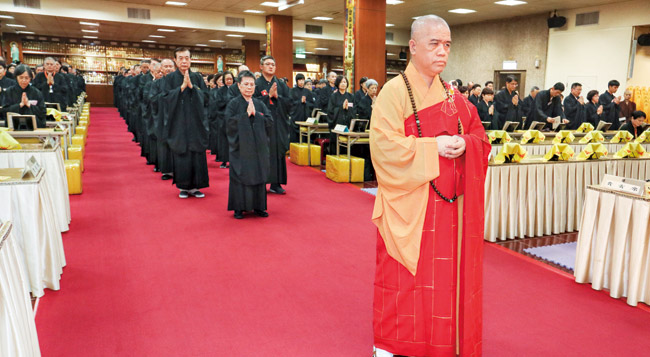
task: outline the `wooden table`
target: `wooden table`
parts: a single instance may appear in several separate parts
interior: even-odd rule
[[[60,286],[59,282],[65,262],[61,233],[56,223],[53,200],[47,185],[42,182],[44,170],[40,171],[37,177],[21,179],[22,168],[14,168],[10,169],[0,169],[0,176],[9,178],[0,181],[0,221],[12,221],[14,225],[13,235],[22,250],[29,280],[29,289],[36,298],[44,295],[44,288],[59,290]]]
[[[296,123],[299,127],[299,143],[302,144],[303,142],[303,136],[305,136],[307,140],[308,152],[308,163],[311,167],[311,143],[311,134],[329,134],[329,128],[327,123],[311,123],[304,121],[297,121]],[[305,131],[301,130],[305,127]]]
[[[70,132],[68,128],[62,131],[56,131],[53,129],[36,129],[33,131],[7,131],[12,137],[17,138],[35,138],[44,139],[55,138],[57,144],[62,146],[64,151],[65,159],[68,159],[68,141],[66,139]]]
[[[597,186],[587,186],[581,227],[577,241],[576,260],[574,274],[577,283],[590,283],[595,290],[609,289],[610,296],[616,299],[627,296],[627,303],[634,307],[640,302],[650,305],[650,254],[648,254],[650,242],[650,199],[607,190]]]
[[[0,339],[0,356],[40,356],[40,352],[33,311],[29,294],[29,287],[24,259],[21,248],[12,233],[12,225],[10,221],[0,225],[0,306],[1,310],[0,315]]]
[[[331,131],[337,135],[337,157],[340,153],[340,146],[346,147],[348,159],[350,159],[352,146],[356,144],[362,144],[369,145],[369,140],[361,140],[364,139],[369,139],[369,132],[345,132],[333,130]],[[341,137],[346,138],[341,141]]]

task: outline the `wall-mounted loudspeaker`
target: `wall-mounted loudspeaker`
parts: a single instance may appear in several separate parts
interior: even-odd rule
[[[640,35],[637,40],[637,44],[640,46],[650,46],[650,34],[642,34],[644,35]]]
[[[559,28],[563,27],[566,23],[567,21],[566,17],[561,16],[557,16],[557,10],[555,10],[553,16],[547,19],[548,28]]]

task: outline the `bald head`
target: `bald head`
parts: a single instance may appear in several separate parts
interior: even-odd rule
[[[248,67],[245,65],[240,65],[238,68],[238,73],[240,73],[244,71],[249,71],[249,67]]]
[[[417,18],[412,24],[411,29],[411,39],[416,40],[424,34],[426,34],[431,27],[440,27],[444,28],[448,31],[450,30],[448,25],[445,20],[438,16],[434,15],[426,15]]]

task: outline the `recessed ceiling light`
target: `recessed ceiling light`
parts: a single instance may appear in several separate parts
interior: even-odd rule
[[[448,12],[452,13],[463,14],[467,14],[476,12],[475,10],[469,9],[459,8],[457,9],[449,10]]]
[[[329,17],[318,16],[316,17],[311,18],[314,20],[325,21],[333,20],[333,18]]]
[[[188,4],[184,2],[172,1],[167,1],[166,0],[165,5],[178,6],[185,6]]]
[[[209,40],[209,42],[211,42],[222,43],[226,41],[222,40]]]
[[[25,25],[15,24],[7,24],[8,27],[24,28],[26,27]]]
[[[0,15],[0,18],[5,19],[14,19],[14,17],[13,16],[5,15]]]
[[[279,7],[282,5],[278,2],[264,2],[260,4],[262,5],[260,6],[275,7]]]
[[[93,30],[83,29],[80,31],[87,33],[98,33],[98,30]]]
[[[81,25],[94,26],[99,26],[99,23],[85,22],[81,21],[80,23]]]
[[[394,24],[386,23],[386,27],[394,27],[395,25]]]
[[[317,47],[316,49],[315,47],[315,50],[319,50],[323,51],[330,50],[327,48],[321,48]]]
[[[154,38],[166,38],[165,36],[161,35],[149,35],[149,37]]]
[[[265,11],[259,10],[246,10],[243,12],[247,13],[256,14],[261,14],[265,13]]]
[[[526,1],[514,0],[503,0],[501,1],[496,1],[495,4],[510,6],[513,6],[527,4],[527,2]]]
[[[156,41],[152,40],[142,40],[142,42],[149,43],[156,43]]]
[[[202,47],[206,47],[209,45],[205,44],[196,44],[196,46]]]
[[[83,36],[83,38],[90,39],[96,39],[99,37],[95,36]]]
[[[228,34],[225,36],[230,37],[236,37],[240,38],[244,37],[244,35],[236,34]]]
[[[291,41],[296,42],[304,42],[304,40],[302,39],[294,39]]]
[[[29,31],[17,31],[18,34],[35,34],[35,32]]]
[[[393,56],[396,54],[392,53],[387,53],[388,56]]]
[[[157,31],[162,32],[176,32],[176,30],[174,29],[157,29]]]
[[[386,0],[386,4],[389,5],[398,5],[404,3],[404,1],[400,0]]]

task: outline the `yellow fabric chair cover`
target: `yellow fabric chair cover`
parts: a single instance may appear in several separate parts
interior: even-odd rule
[[[574,156],[574,151],[569,144],[554,144],[548,152],[544,155],[543,160],[546,161],[566,161]]]
[[[520,144],[516,143],[508,143],[504,144],[500,152],[496,156],[494,160],[495,164],[512,163],[518,163],[527,156],[527,151]]]
[[[642,133],[642,134],[638,136],[635,140],[636,143],[650,143],[650,130],[647,130]]]
[[[352,165],[350,178],[350,160],[348,160],[346,155],[327,155],[326,160],[326,177],[335,182],[363,182],[364,174],[364,159],[352,156],[351,157]]]
[[[536,144],[544,141],[545,139],[545,135],[538,130],[528,130],[522,135],[521,144],[533,143]]]
[[[564,143],[568,144],[572,143],[575,139],[575,137],[571,131],[567,130],[562,130],[556,134],[553,140],[553,144],[560,144]]]
[[[641,144],[637,143],[627,143],[624,147],[615,154],[614,157],[619,158],[636,158],[643,157],[647,156],[645,149]]]
[[[596,159],[605,158],[608,152],[604,145],[600,143],[589,143],[580,153],[575,159],[581,161],[588,160],[592,160]]]
[[[56,121],[61,121],[62,113],[59,111],[53,108],[47,108],[46,111],[46,116],[48,116],[52,115]]]
[[[590,132],[582,138],[579,142],[579,143],[584,144],[592,142],[602,142],[605,140],[602,131],[599,131],[595,130]]]
[[[290,143],[290,162],[300,166],[305,166],[309,165],[308,148],[311,152],[311,165],[317,166],[320,165],[321,149],[320,145],[309,145],[309,146],[305,143],[300,144],[298,143]]]
[[[595,129],[593,125],[591,123],[585,122],[586,123],[582,123],[578,129],[577,128],[576,132],[583,133],[587,133],[592,131]]]
[[[79,160],[65,160],[64,164],[66,172],[69,194],[81,194],[82,192],[81,162],[83,162]]]
[[[629,132],[625,130],[621,131],[618,131],[614,137],[610,140],[610,143],[628,143],[634,140],[634,136]]]
[[[512,139],[509,134],[505,131],[501,130],[492,130],[494,131],[490,131],[487,133],[488,139],[489,139],[491,144],[503,144],[508,143],[512,141]]]
[[[22,148],[19,142],[14,138],[7,132],[7,131],[4,130],[0,131],[0,150],[18,150]]]

